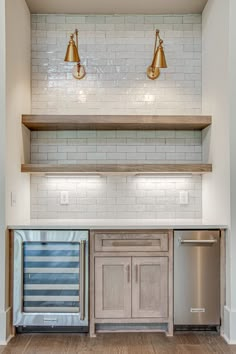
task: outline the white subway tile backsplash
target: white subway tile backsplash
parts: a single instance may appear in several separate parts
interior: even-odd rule
[[[201,112],[201,92],[194,92],[195,87],[201,88],[201,37],[201,15],[166,16],[122,15],[99,16],[65,15],[32,15],[32,105],[33,113],[49,113],[82,114],[113,114],[115,109],[116,114],[193,114]],[[87,75],[82,81],[76,81],[71,74],[72,64],[63,62],[64,56],[70,33],[77,27],[79,31],[80,54],[82,61],[86,66]],[[155,29],[160,28],[164,41],[169,69],[162,70],[161,77],[153,82],[146,78],[146,69],[152,59]],[[196,100],[192,103],[191,96],[196,95]],[[188,93],[183,91],[185,87],[189,88]],[[186,71],[181,71],[180,66],[184,67]],[[166,88],[172,88],[172,91],[165,91]],[[175,99],[181,96],[180,101]]]
[[[53,218],[73,218],[139,218],[143,219],[174,218],[193,218],[200,217],[201,213],[201,176],[193,176],[192,178],[178,177],[161,177],[157,178],[153,177],[127,177],[116,176],[112,177],[102,177],[97,179],[83,178],[63,178],[31,177],[31,216],[34,218]],[[190,201],[188,205],[183,206],[178,203],[178,194],[180,190],[185,190],[189,191]],[[69,206],[60,206],[60,191],[69,190]]]
[[[49,153],[53,152],[57,152],[59,148],[58,146],[53,146],[45,144],[46,145],[41,145],[39,146],[35,145],[31,145],[31,151],[33,152],[37,152],[35,151],[33,151],[36,146],[39,153],[45,152]]]
[[[75,146],[71,146],[68,145],[64,146],[58,146],[58,152],[63,152],[61,153],[65,152],[64,153],[68,152],[72,152],[72,153],[77,151],[77,147]]]
[[[79,114],[83,115],[112,114],[152,115],[161,114],[201,114],[201,15],[97,15],[55,15],[32,15],[32,114]],[[185,178],[148,178],[112,176],[94,180],[82,178],[68,179],[53,179],[31,176],[31,218],[139,218],[144,219],[157,218],[201,218],[201,177]],[[171,131],[61,131],[57,132],[31,132],[31,163],[76,164],[143,163],[198,162],[202,161],[201,132]],[[77,26],[79,30],[79,46],[82,62],[86,67],[87,76],[82,80],[78,81],[74,79],[71,73],[73,65],[63,61],[70,34]],[[152,81],[146,78],[146,67],[151,64],[156,27],[160,29],[164,43],[168,65],[167,69],[161,71],[161,75],[158,80]],[[180,207],[178,193],[183,190],[189,191],[189,204]],[[60,206],[60,191],[69,190],[69,206]]]
[[[137,148],[135,147],[130,147],[133,148],[137,149],[137,152],[140,153],[141,151],[141,153],[145,152],[146,153],[155,152],[156,148],[155,145],[147,145],[143,146],[137,146]],[[135,152],[133,151],[128,151],[131,152]]]
[[[88,155],[84,152],[78,152],[74,153],[68,153],[67,155],[67,159],[70,160],[71,160],[70,162],[72,165],[72,160],[76,161],[74,160],[85,160],[87,156]]]
[[[176,161],[194,162],[202,160],[201,132],[195,131],[147,131],[143,132],[139,131],[93,131],[91,135],[89,131],[78,132],[74,131],[70,132],[38,132],[31,135],[31,161],[35,163],[42,161],[49,163],[53,160],[56,164],[57,162],[72,163],[89,163],[141,163],[165,163],[171,160]],[[83,138],[74,138],[74,136],[83,136]]]
[[[111,152],[106,154],[106,159],[108,160],[112,160],[112,162],[116,161],[117,160],[126,160],[126,155],[125,153],[117,152],[118,153],[114,152],[114,153]]]
[[[47,160],[48,159],[47,154],[48,153],[31,153],[31,159],[32,163],[36,162],[37,161],[39,163],[41,161]]]
[[[47,156],[48,160],[65,160],[67,158],[67,154],[65,153],[48,153]]]
[[[117,151],[117,147],[115,146],[105,145],[101,145],[96,147],[95,147],[97,152],[101,152],[114,153]],[[108,156],[107,157],[108,159]]]
[[[167,24],[182,24],[183,22],[183,16],[164,16],[164,23]]]

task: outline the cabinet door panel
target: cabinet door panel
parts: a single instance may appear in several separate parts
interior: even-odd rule
[[[95,318],[131,318],[131,257],[96,257],[95,260]]]
[[[132,282],[132,317],[137,318],[148,318],[159,317],[163,318],[168,317],[168,257],[132,257],[132,275],[133,273]]]

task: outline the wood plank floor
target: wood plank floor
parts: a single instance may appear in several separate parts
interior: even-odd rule
[[[185,354],[189,353],[194,354],[217,353],[221,354],[228,353],[236,353],[236,346],[229,346],[219,335],[213,334],[177,334],[172,338],[168,338],[163,334],[145,333],[130,333],[120,334],[100,334],[95,338],[90,338],[85,335],[69,334],[34,334],[20,335],[12,339],[6,347],[0,346],[0,353],[3,354],[89,354],[170,354],[174,353]]]

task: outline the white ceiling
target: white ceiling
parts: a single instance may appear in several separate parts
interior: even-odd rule
[[[202,13],[203,10],[208,0],[138,0],[87,0],[83,1],[77,0],[26,0],[31,13],[49,13],[94,14],[156,14],[154,15],[163,14],[187,14]]]

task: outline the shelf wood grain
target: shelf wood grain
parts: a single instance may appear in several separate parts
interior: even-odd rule
[[[155,116],[127,115],[97,115],[93,116],[89,115],[22,115],[22,124],[33,131],[47,131],[70,130],[201,130],[211,125],[212,121],[211,116],[193,115],[159,115]]]
[[[92,174],[94,173],[107,175],[108,174],[141,174],[164,173],[193,173],[200,174],[212,172],[212,164],[127,164],[123,165],[113,164],[88,164],[78,165],[74,164],[68,165],[40,164],[23,164],[21,167],[21,172],[27,173],[38,174],[56,173],[60,174]]]

